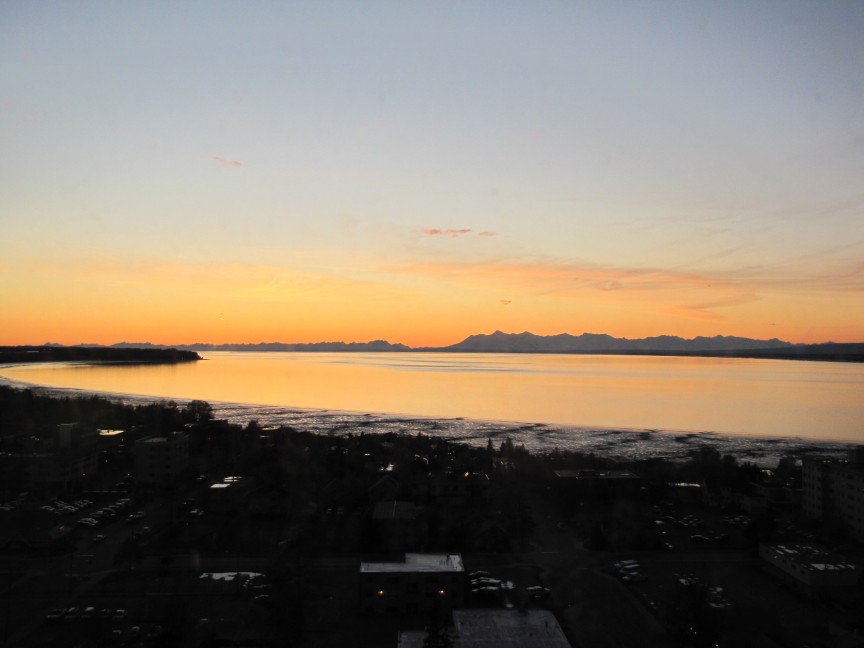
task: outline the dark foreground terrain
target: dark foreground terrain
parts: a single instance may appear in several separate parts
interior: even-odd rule
[[[460,645],[445,637],[452,609],[547,609],[554,613],[570,644],[579,648],[742,646],[860,646],[864,601],[859,569],[856,582],[810,587],[786,575],[760,557],[759,546],[813,546],[860,566],[864,552],[846,521],[804,516],[801,501],[804,475],[799,457],[785,457],[770,471],[706,447],[695,447],[685,460],[614,460],[586,452],[531,453],[507,440],[478,449],[423,434],[309,434],[286,427],[262,427],[253,420],[242,426],[215,420],[207,403],[123,405],[98,398],[54,398],[2,387],[0,403],[0,646],[397,646],[398,631],[444,628],[425,645]],[[462,555],[460,592],[412,610],[395,607],[371,611],[361,586],[360,564],[371,561],[402,561],[406,552]],[[153,448],[176,443],[178,462],[154,477]],[[85,466],[93,455],[97,470],[63,472],[63,466]]]

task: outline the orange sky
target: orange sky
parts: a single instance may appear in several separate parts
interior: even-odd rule
[[[387,340],[416,346],[452,344],[472,334],[497,330],[543,334],[595,332],[633,339],[653,335],[774,337],[793,342],[864,341],[864,110],[864,4],[667,4],[563,3],[537,8],[533,3],[371,4],[369,12],[341,5],[252,2],[210,7],[205,14],[142,3],[70,5],[9,3],[0,4],[0,279],[0,344],[155,342],[162,344]]]
[[[46,260],[37,270],[6,260],[0,288],[15,307],[0,314],[3,344],[152,342],[167,344],[278,341],[287,342],[383,340],[416,346],[452,344],[471,334],[499,330],[543,334],[595,332],[633,338],[667,333],[688,337],[718,334],[806,342],[861,341],[862,304],[854,287],[838,285],[844,269],[826,270],[820,282],[761,276],[747,277],[661,270],[621,269],[553,263],[404,262],[385,265],[359,263],[341,275],[265,265],[112,261],[104,259],[65,264]]]

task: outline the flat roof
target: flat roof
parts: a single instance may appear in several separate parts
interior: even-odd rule
[[[556,470],[552,472],[560,479],[640,479],[637,475],[627,470],[609,470],[584,469],[580,470]]]
[[[154,435],[145,437],[138,440],[137,443],[168,443],[168,441],[173,441],[179,439],[187,438],[185,434],[181,432],[172,432],[165,436],[160,436]]]
[[[532,608],[521,611],[510,609],[476,609],[454,610],[453,615],[454,624],[458,638],[454,644],[459,648],[490,648],[494,647],[531,648],[571,648],[569,643],[555,617],[550,611]]]
[[[811,571],[856,571],[859,567],[840,556],[813,546],[793,544],[789,545],[777,544],[779,545],[764,545],[776,555],[781,556],[798,565]]]
[[[406,553],[404,562],[361,562],[360,569],[361,573],[389,573],[396,572],[405,573],[428,572],[449,572],[453,573],[464,572],[461,554],[426,554]]]

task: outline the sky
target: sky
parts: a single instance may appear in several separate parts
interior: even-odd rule
[[[389,340],[415,346],[452,344],[473,333],[606,333],[620,337],[732,335],[797,342],[864,341],[864,4],[858,1],[600,2],[336,2],[68,2],[5,0],[0,12],[0,344],[153,342],[162,344]]]

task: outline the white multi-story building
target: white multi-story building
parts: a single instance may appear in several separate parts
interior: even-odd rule
[[[834,460],[819,458],[806,458],[803,463],[803,491],[802,504],[805,514],[813,518],[829,517],[841,522],[846,526],[852,536],[860,541],[864,541],[864,446],[857,446],[850,450],[848,460]]]
[[[460,554],[430,554],[406,553],[403,562],[362,562],[360,568],[360,605],[365,611],[388,614],[414,614],[427,612],[437,605],[451,610],[464,602],[464,568]]]

